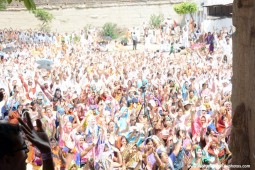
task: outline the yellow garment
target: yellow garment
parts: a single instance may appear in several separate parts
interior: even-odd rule
[[[86,115],[85,120],[83,126],[85,129],[88,125],[88,121],[91,116],[93,116],[93,112],[91,109],[89,112],[88,110],[87,117]]]
[[[137,153],[133,153],[129,155],[129,159],[127,163],[126,161],[126,167],[128,168],[134,164],[134,163],[138,163],[139,161],[142,157],[142,156],[141,152],[135,152]]]
[[[28,161],[31,165],[34,159],[35,151],[34,153],[34,148],[31,146],[29,146],[29,149],[27,161]]]
[[[204,103],[204,106],[208,109],[212,108],[211,107],[209,103]]]
[[[193,96],[195,97],[189,99],[189,102],[193,104],[194,104],[198,101],[198,97],[197,96]]]

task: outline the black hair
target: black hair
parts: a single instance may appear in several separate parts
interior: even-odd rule
[[[0,154],[0,159],[1,159],[7,154],[12,152],[12,148],[15,146],[15,142],[13,140],[13,136],[18,136],[19,132],[20,134],[20,129],[18,125],[14,125],[7,123],[0,122]]]
[[[180,132],[183,131],[185,133],[188,131],[181,129],[177,129],[176,134],[177,138],[181,137],[180,136]]]
[[[157,153],[160,159],[162,158],[162,152],[158,153]]]
[[[3,92],[0,91],[0,102],[3,100],[4,96]]]
[[[154,140],[152,138],[148,138],[147,140],[146,138],[145,145],[146,145],[151,141],[154,145]]]
[[[53,101],[57,102],[57,101],[62,99],[61,89],[59,88],[58,87],[55,91],[53,98]],[[58,99],[57,95],[57,91],[61,92],[60,93],[60,97]]]
[[[211,132],[212,131],[214,131],[210,128],[212,127],[207,127],[206,135],[208,136]]]
[[[17,87],[17,85],[15,85],[14,84],[13,89],[16,89]]]
[[[22,114],[23,114],[30,111],[28,110],[30,109],[22,109]]]

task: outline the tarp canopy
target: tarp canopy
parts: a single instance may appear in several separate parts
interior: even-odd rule
[[[204,7],[211,6],[216,6],[225,5],[229,5],[233,4],[233,0],[207,0],[204,5]]]
[[[48,59],[39,59],[41,60],[37,60],[36,62],[38,65],[38,69],[42,69],[51,70],[52,69],[53,61],[52,61]]]

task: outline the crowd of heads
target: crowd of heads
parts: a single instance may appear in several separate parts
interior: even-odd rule
[[[34,127],[37,119],[41,120],[45,130],[50,139],[54,161],[56,169],[163,169],[177,170],[192,168],[217,169],[224,167],[231,161],[231,153],[228,147],[232,114],[230,98],[232,89],[231,79],[232,75],[232,53],[231,34],[225,29],[208,33],[202,31],[193,24],[188,24],[181,28],[175,24],[164,23],[160,29],[151,29],[144,27],[141,37],[135,49],[123,46],[116,41],[102,45],[98,38],[98,33],[96,29],[70,34],[44,33],[32,31],[0,30],[1,77],[0,82],[0,117],[12,124],[18,124],[18,118],[26,120],[25,112],[29,112]],[[40,168],[42,164],[41,155],[37,148],[28,143],[29,150],[27,160],[28,166]],[[132,45],[132,33],[127,33],[127,37]],[[7,145],[3,144],[0,138],[1,147]],[[1,135],[6,133],[0,131]],[[15,128],[12,133],[16,132]]]

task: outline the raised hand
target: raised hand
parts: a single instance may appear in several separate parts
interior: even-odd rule
[[[219,151],[218,149],[214,149],[214,153],[216,157],[217,155],[218,157]]]
[[[185,154],[184,155],[184,163],[187,167],[190,163],[190,157]]]
[[[93,139],[93,141],[92,141],[95,146],[97,144],[99,139],[97,135],[96,137],[94,134]]]
[[[47,135],[44,130],[43,130],[41,121],[38,118],[36,121],[36,131],[34,128],[30,117],[28,112],[25,113],[27,120],[27,124],[24,123],[20,118],[18,119],[20,124],[21,124],[21,127],[27,138],[35,147],[39,149],[41,153],[47,153],[51,152],[51,150],[49,140]]]

